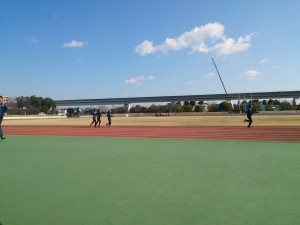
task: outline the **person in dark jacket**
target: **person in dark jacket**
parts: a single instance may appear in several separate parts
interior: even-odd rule
[[[108,121],[109,122],[105,125],[109,127],[111,126],[111,117],[113,117],[111,113],[111,110],[108,110],[107,115]]]
[[[100,128],[101,120],[102,113],[100,109],[98,109],[97,112],[97,119],[96,126],[99,122],[98,128],[99,126]]]
[[[254,114],[253,109],[253,105],[250,105],[248,109],[247,110],[247,119],[244,120],[244,122],[248,122],[249,123],[247,127],[250,128],[251,128],[251,125],[253,121],[252,118],[253,112]]]
[[[7,109],[8,109],[6,104],[3,103],[3,96],[0,96],[0,139],[3,140],[5,139],[1,125],[3,120],[4,115],[7,111]]]
[[[94,127],[95,126],[96,128],[97,120],[96,122],[97,116],[97,111],[94,107],[94,110],[92,116],[93,120],[91,124],[89,125],[91,126],[95,123]]]

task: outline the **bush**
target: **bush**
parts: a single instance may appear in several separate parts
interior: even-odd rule
[[[209,107],[208,108],[209,112],[217,112],[218,110],[218,104],[211,104],[207,106]]]
[[[228,102],[225,101],[219,104],[219,110],[222,111],[228,112],[232,112],[233,108],[232,109],[232,104]]]
[[[23,109],[17,108],[9,108],[7,113],[10,115],[25,115],[25,111]]]
[[[199,105],[199,104],[195,106],[194,111],[197,112],[203,112],[204,110],[203,109],[203,105]]]

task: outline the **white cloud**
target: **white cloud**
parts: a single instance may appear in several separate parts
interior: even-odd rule
[[[154,76],[150,76],[146,77],[142,75],[137,77],[136,77],[129,79],[128,79],[124,81],[126,85],[127,84],[142,85],[143,80],[144,81],[148,81],[156,79],[155,78]]]
[[[224,56],[247,50],[250,46],[251,35],[247,35],[244,37],[240,37],[236,42],[234,39],[230,38],[227,39],[225,38],[223,43],[219,44],[215,44],[213,52],[214,51],[217,57]]]
[[[214,77],[216,74],[212,72],[207,74],[206,73],[205,77],[208,78]]]
[[[250,70],[246,71],[243,75],[243,77],[244,77],[248,80],[253,80],[257,78],[257,76],[261,75],[261,72],[254,70]]]
[[[176,38],[166,38],[165,43],[155,46],[154,46],[152,41],[146,40],[140,44],[135,47],[135,52],[142,56],[149,54],[158,52],[167,53],[170,51],[178,51],[184,49],[189,49],[193,52],[201,52],[206,53],[211,52],[218,56],[223,56],[232,54],[237,52],[244,51],[250,47],[250,43],[252,34],[241,37],[236,40],[232,38],[227,38],[224,34],[224,26],[219,23],[209,23],[203,26],[196,27],[192,30],[184,33]]]
[[[144,42],[139,45],[135,47],[135,52],[143,56],[147,54],[154,53],[156,51],[153,46],[152,44],[153,43],[147,40],[144,41]]]
[[[266,58],[265,58],[261,60],[260,59],[259,64],[264,64],[268,62],[270,60]]]
[[[39,39],[38,41],[35,37],[33,37],[29,39],[25,39],[25,41],[30,43],[37,44],[39,43]]]
[[[88,42],[84,42],[76,41],[72,40],[72,41],[68,43],[65,43],[61,46],[68,48],[72,48],[83,47],[88,44]]]

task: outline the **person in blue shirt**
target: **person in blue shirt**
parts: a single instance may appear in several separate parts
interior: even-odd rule
[[[99,126],[100,128],[101,120],[102,113],[100,109],[98,109],[97,112],[97,119],[96,126],[99,122],[98,128]]]
[[[3,96],[0,96],[0,136],[1,140],[4,140],[5,138],[1,125],[3,120],[4,115],[7,111],[8,108],[7,108],[6,104],[3,103]]]
[[[250,128],[251,128],[251,125],[253,121],[252,118],[253,112],[254,114],[253,109],[253,105],[250,105],[248,109],[247,110],[247,119],[244,120],[244,122],[248,122],[249,123],[247,127]]]
[[[89,125],[91,126],[95,123],[94,127],[95,126],[96,128],[97,122],[96,120],[97,116],[97,112],[95,108],[94,109],[92,116],[94,117],[92,117],[93,119],[92,123]]]
[[[105,125],[109,127],[111,126],[111,117],[113,117],[111,113],[111,110],[108,110],[107,115],[108,121],[109,122]]]

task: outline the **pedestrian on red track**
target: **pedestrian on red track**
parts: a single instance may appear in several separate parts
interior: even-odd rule
[[[111,110],[108,110],[107,115],[108,121],[109,122],[105,125],[109,127],[111,126],[111,117],[113,117],[111,113]]]
[[[90,125],[91,127],[94,123],[96,125],[94,125],[96,128],[97,120],[96,122],[97,115],[97,111],[94,107],[93,115],[92,113],[93,118],[92,116],[93,120],[92,123]]]
[[[102,113],[100,109],[98,109],[97,112],[97,118],[96,127],[99,122],[98,128],[99,126],[100,128],[101,121]]]
[[[244,122],[248,122],[249,123],[247,127],[250,128],[251,128],[251,125],[253,121],[252,118],[253,113],[254,113],[253,109],[253,105],[251,104],[247,110],[247,118],[249,119],[245,119]]]
[[[0,139],[3,140],[5,139],[5,137],[2,130],[1,126],[3,119],[4,115],[7,111],[8,108],[7,108],[6,104],[3,103],[3,96],[0,96]]]

